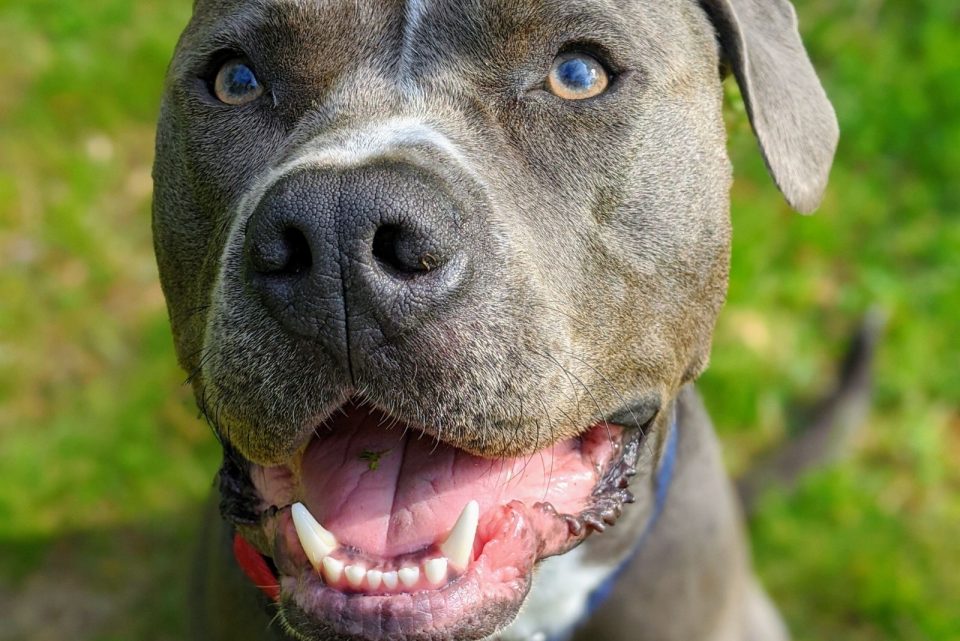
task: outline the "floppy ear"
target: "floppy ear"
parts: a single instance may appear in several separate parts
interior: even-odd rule
[[[780,190],[793,208],[804,213],[812,212],[819,204],[825,189],[839,134],[835,113],[817,77],[799,36],[795,11],[789,0],[700,0],[718,34],[725,63],[732,68],[744,99],[749,117],[769,171]]]

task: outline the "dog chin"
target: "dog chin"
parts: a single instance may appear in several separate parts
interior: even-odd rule
[[[593,532],[602,532],[617,521],[625,504],[633,500],[627,485],[634,474],[645,427],[602,422],[586,428],[579,436],[555,443],[527,457],[481,458],[428,436],[368,405],[349,402],[314,431],[314,435],[287,464],[273,467],[253,465],[228,448],[220,480],[223,512],[275,581],[271,594],[279,601],[283,621],[297,637],[312,640],[422,641],[446,639],[483,639],[508,625],[516,616],[529,589],[537,561],[569,551]]]

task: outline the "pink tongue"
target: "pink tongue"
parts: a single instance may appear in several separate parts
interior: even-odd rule
[[[389,428],[391,422],[378,412],[364,407],[348,406],[346,415],[336,419],[332,425],[309,445],[303,459],[302,476],[308,510],[344,544],[373,556],[390,557],[415,552],[443,540],[470,499],[480,502],[481,514],[516,499],[530,506],[547,500],[561,513],[577,513],[583,509],[599,477],[597,461],[609,460],[610,447],[590,447],[589,457],[577,438],[562,442],[529,457],[510,459],[481,459],[399,425]]]

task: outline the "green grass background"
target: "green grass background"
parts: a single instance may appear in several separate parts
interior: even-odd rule
[[[847,461],[809,475],[795,492],[768,494],[751,525],[757,567],[799,640],[960,640],[960,259],[960,7],[955,0],[797,0],[802,30],[839,115],[843,136],[829,193],[816,217],[792,215],[766,176],[734,87],[730,92],[729,126],[737,179],[733,194],[735,239],[730,297],[717,331],[713,363],[701,385],[735,471],[785,435],[791,405],[826,390],[845,340],[867,307],[880,304],[891,316],[878,358],[875,403]],[[190,9],[187,0],[0,1],[0,561],[0,640],[172,640],[183,638],[184,587],[197,508],[209,489],[219,453],[177,371],[151,249],[149,217],[153,128],[165,65]]]

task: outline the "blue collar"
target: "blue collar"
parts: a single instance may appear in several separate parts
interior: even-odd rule
[[[679,445],[678,422],[675,408],[669,428],[668,439],[654,481],[654,505],[650,516],[632,551],[618,568],[599,586],[589,595],[584,618],[563,634],[554,636],[550,641],[565,641],[571,638],[579,623],[592,615],[610,596],[617,582],[646,541],[660,517],[665,507],[669,489],[674,477]]]
[[[655,501],[653,511],[637,544],[637,550],[641,547],[661,515],[665,506],[669,488],[673,480],[678,452],[679,438],[679,429],[676,410],[674,410],[669,429],[668,439],[655,480]]]

